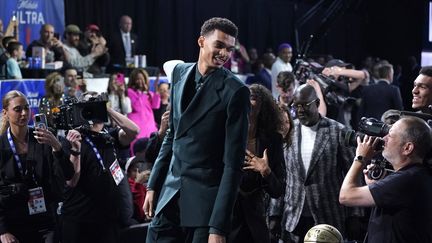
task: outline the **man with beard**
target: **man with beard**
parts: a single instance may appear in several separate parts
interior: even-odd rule
[[[107,50],[105,46],[99,45],[95,46],[88,55],[82,57],[77,48],[79,44],[81,32],[78,26],[70,24],[66,27],[65,32],[65,42],[63,47],[65,54],[65,59],[69,65],[73,67],[79,69],[83,69],[85,78],[93,76],[85,71],[95,62],[96,58],[104,54]]]
[[[334,226],[343,234],[345,230],[345,221],[347,217],[346,209],[338,203],[338,195],[345,173],[349,170],[353,156],[353,149],[344,146],[344,141],[340,133],[347,129],[341,124],[331,119],[321,116],[318,110],[318,106],[322,101],[318,98],[314,88],[308,84],[303,84],[296,89],[291,107],[295,112],[297,118],[294,122],[294,130],[292,144],[287,149],[285,155],[287,179],[285,194],[283,202],[279,204],[279,209],[271,213],[276,216],[279,210],[279,219],[282,219],[282,237],[285,242],[302,242],[307,231],[315,225],[325,223]]]
[[[234,204],[241,180],[243,162],[245,158],[246,141],[248,128],[248,114],[250,107],[249,90],[242,82],[223,66],[234,50],[238,28],[226,18],[211,18],[203,24],[197,43],[200,49],[197,63],[178,64],[172,72],[171,107],[168,131],[148,182],[148,189],[144,205],[144,212],[149,217],[154,217],[150,225],[146,242],[201,242],[224,243],[231,228],[231,220]]]
[[[432,180],[430,169],[425,165],[424,161],[431,149],[432,140],[430,127],[420,118],[409,116],[405,116],[392,125],[388,133],[383,139],[385,143],[382,152],[374,150],[380,139],[365,135],[363,139],[357,137],[356,157],[341,187],[339,200],[343,205],[350,206],[373,207],[369,223],[367,240],[363,242],[376,243],[432,242],[432,234],[430,230],[432,223],[432,190],[431,186]],[[375,166],[371,164],[364,168],[375,155],[380,153],[390,163],[395,171],[391,173],[386,173],[384,178],[373,180],[366,175]],[[367,185],[363,186],[358,182],[363,173]]]
[[[432,66],[427,66],[420,69],[420,73],[414,82],[414,87],[412,91],[413,96],[412,103],[412,108],[419,111],[423,113],[432,114],[432,107],[431,109],[432,101]]]

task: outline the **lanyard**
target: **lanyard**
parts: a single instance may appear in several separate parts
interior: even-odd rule
[[[10,132],[10,126],[7,131],[7,135],[9,143],[11,148],[17,165],[19,170],[20,170],[22,176],[23,175],[24,177],[24,172],[22,164],[19,156],[18,156],[16,148]]]
[[[16,162],[18,168],[22,176],[25,176],[25,173],[19,156],[18,155],[10,130],[10,126],[7,131],[8,143],[9,141],[10,146],[14,156],[14,158]],[[35,179],[35,175],[32,170],[32,176],[33,180],[37,185],[36,177]],[[29,132],[28,130],[27,132]]]
[[[96,147],[90,139],[86,136],[85,139],[87,142],[92,148],[104,171],[105,169],[106,171],[105,165],[104,167],[104,163],[100,154]]]

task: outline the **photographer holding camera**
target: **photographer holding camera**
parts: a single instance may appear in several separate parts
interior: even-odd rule
[[[375,155],[380,152],[373,149],[381,139],[366,135],[362,139],[358,136],[357,143],[356,156],[352,165],[344,180],[340,191],[339,200],[341,204],[348,206],[374,207],[372,211],[369,223],[367,240],[364,242],[375,242],[379,243],[392,242],[431,242],[432,236],[430,229],[432,225],[432,177],[430,171],[423,162],[431,148],[432,140],[430,127],[420,118],[408,116],[400,119],[392,126],[388,134],[384,138],[385,144],[382,153],[383,157],[391,163],[396,172],[377,180],[371,180],[365,175],[373,168],[370,164],[363,171],[367,185],[362,187],[359,182],[361,173],[367,162]]]
[[[53,242],[55,223],[54,214],[57,203],[60,199],[65,180],[70,179],[74,172],[73,166],[63,151],[62,143],[47,129],[39,127],[33,128],[28,126],[31,114],[28,101],[23,93],[16,90],[11,90],[3,97],[2,124],[0,131],[0,237],[1,243],[12,242],[28,243],[37,242]]]
[[[108,116],[118,126],[107,131],[104,128],[104,123],[98,118],[93,119],[86,125],[79,129],[79,133],[71,129],[74,138],[78,138],[72,145],[70,152],[75,158],[75,173],[73,179],[69,180],[62,209],[63,223],[62,227],[63,243],[103,242],[107,243],[117,242],[120,226],[126,224],[127,210],[132,210],[132,200],[128,183],[119,165],[117,155],[118,149],[128,146],[139,132],[139,127],[125,116],[107,107]],[[101,98],[97,92],[85,92],[81,98],[81,103],[99,102]],[[130,205],[124,202],[129,199]],[[130,198],[126,199],[128,191]]]

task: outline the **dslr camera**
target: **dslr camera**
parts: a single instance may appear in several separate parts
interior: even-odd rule
[[[363,138],[366,135],[377,137],[380,139],[374,148],[377,151],[383,150],[384,142],[382,138],[388,134],[391,126],[385,123],[374,118],[368,118],[362,117],[359,123],[359,132],[352,131],[342,132],[342,137],[344,138],[344,142],[345,146],[357,147],[357,137]],[[377,180],[383,177],[386,172],[392,172],[388,169],[386,169],[388,162],[383,158],[376,159],[372,159],[371,164],[375,165],[371,168],[370,168],[367,175],[369,179]]]
[[[90,125],[94,123],[104,122],[108,122],[108,118],[107,107],[108,97],[107,93],[103,93],[99,95],[92,97],[85,101],[79,101],[74,97],[66,99],[62,105],[53,113],[53,122],[54,128],[68,130],[77,128],[84,125]]]

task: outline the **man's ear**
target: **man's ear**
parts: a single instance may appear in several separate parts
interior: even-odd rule
[[[403,153],[404,155],[408,155],[412,153],[414,149],[414,144],[411,142],[407,142],[409,143],[405,143],[403,146]]]
[[[201,36],[198,38],[198,44],[200,47],[201,48],[205,47],[204,46],[205,37]]]

